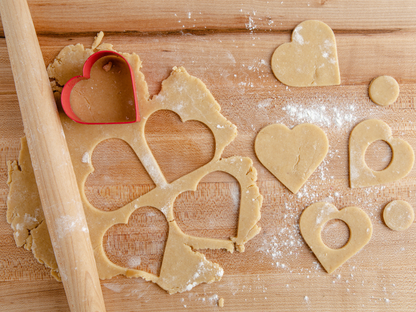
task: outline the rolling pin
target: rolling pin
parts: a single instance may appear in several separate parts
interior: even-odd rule
[[[71,311],[105,311],[104,302],[84,212],[69,152],[60,120],[37,37],[26,0],[0,0],[0,12],[7,44],[12,69],[26,136],[42,205],[59,270],[69,305]]]

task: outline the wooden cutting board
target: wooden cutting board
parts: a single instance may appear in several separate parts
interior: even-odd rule
[[[64,45],[79,43],[90,46],[97,32],[103,30],[106,34],[104,41],[114,44],[115,50],[137,53],[143,62],[143,69],[151,96],[159,92],[161,83],[169,74],[173,66],[184,66],[190,74],[202,80],[222,107],[222,114],[238,127],[238,136],[225,150],[223,157],[238,155],[251,157],[258,172],[258,185],[264,198],[261,223],[262,232],[246,245],[246,252],[230,254],[224,251],[200,251],[225,269],[221,282],[200,285],[186,293],[169,295],[157,286],[141,279],[115,278],[101,282],[107,311],[413,311],[416,299],[415,224],[403,232],[390,231],[384,224],[381,215],[384,205],[395,199],[406,200],[416,207],[416,169],[400,181],[386,185],[353,190],[348,187],[348,140],[350,132],[357,123],[368,118],[382,119],[390,125],[394,135],[405,139],[416,149],[416,117],[415,112],[416,78],[416,3],[410,0],[394,1],[357,0],[263,1],[197,1],[84,1],[28,1],[46,64],[50,63]],[[23,128],[3,32],[0,28],[0,237],[0,311],[68,311],[63,285],[54,280],[46,269],[33,258],[31,252],[15,246],[10,226],[6,223],[7,177],[7,161],[18,159]],[[290,40],[291,32],[297,24],[308,19],[322,20],[334,30],[337,42],[342,86],[313,88],[288,88],[275,79],[270,70],[270,59],[275,47]],[[253,151],[254,138],[262,127],[277,122],[292,127],[300,123],[311,122],[321,127],[327,134],[330,145],[328,156],[297,195],[293,195],[260,164]],[[339,207],[360,206],[371,218],[374,230],[370,244],[331,275],[324,271],[299,234],[298,221],[303,209],[317,201],[328,201]],[[203,179],[196,192],[182,193],[175,203],[175,216],[183,231],[192,235],[225,238],[235,234],[238,215],[238,183],[224,173],[213,173]],[[100,144],[94,152],[92,161],[96,170],[87,181],[87,196],[96,207],[106,210],[117,209],[152,188],[152,182],[133,153],[123,141],[111,140]],[[148,142],[166,177],[171,181],[205,164],[213,155],[213,137],[205,126],[196,122],[182,123],[174,113],[162,112],[151,117],[146,129]],[[166,230],[164,218],[149,218],[152,209],[135,212],[129,225],[119,225],[111,229],[106,237],[106,251],[116,263],[133,266],[155,273],[159,270]],[[401,92],[397,103],[385,108],[374,105],[368,98],[368,85],[372,78],[384,74],[394,76],[400,84]],[[388,164],[391,153],[385,143],[376,143],[366,154],[368,165],[379,170]],[[324,229],[323,235],[329,245],[342,244],[349,236],[344,224],[333,222]],[[218,308],[218,298],[225,298],[225,308]]]

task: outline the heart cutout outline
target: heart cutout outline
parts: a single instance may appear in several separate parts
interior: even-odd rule
[[[278,80],[284,84],[290,86],[298,87],[339,85],[341,83],[337,52],[335,36],[331,28],[326,24],[320,21],[314,20],[306,20],[296,26],[292,33],[291,42],[285,43],[276,48],[271,59],[271,66],[273,73]]]
[[[155,276],[159,277],[166,248],[169,235],[169,223],[163,213],[155,207],[149,206],[142,206],[135,210],[129,217],[127,223],[123,223],[115,224],[108,228],[103,238],[103,248],[106,256],[109,261],[116,265],[124,268],[127,270],[133,270],[142,271]],[[126,240],[124,245],[116,239],[110,239],[112,235],[121,236],[128,235],[128,240]],[[111,241],[115,244],[113,252],[111,252],[107,249]],[[130,254],[133,245],[137,254],[142,254],[140,257]],[[123,245],[129,253],[126,255],[123,254]],[[139,238],[144,237],[144,240],[133,239],[132,236]],[[144,226],[138,226],[138,223],[143,223]],[[144,262],[141,258],[148,260]],[[116,230],[116,234],[111,232]],[[162,249],[160,245],[163,244]]]
[[[347,207],[339,210],[332,204],[325,202],[319,202],[311,205],[304,210],[299,220],[300,231],[303,238],[314,254],[326,271],[330,274],[334,272],[339,267],[359,251],[370,241],[372,234],[372,224],[370,219],[366,213],[360,208],[353,206]],[[344,221],[349,228],[350,234],[348,242],[342,247],[338,249],[332,249],[325,245],[321,237],[321,233],[326,223],[333,219],[338,219]]]
[[[119,124],[134,123],[140,121],[139,105],[138,104],[136,87],[133,69],[127,60],[120,54],[114,51],[108,50],[103,50],[95,53],[90,56],[85,62],[83,68],[83,74],[72,78],[64,85],[61,95],[61,101],[62,107],[67,116],[76,122],[83,124],[95,125],[102,124]],[[87,80],[91,78],[91,70],[94,64],[100,59],[107,56],[115,56],[122,59],[128,66],[130,74],[132,85],[133,94],[135,109],[135,120],[116,122],[88,122],[84,121],[77,116],[74,112],[71,106],[70,99],[71,92],[77,83],[83,80]]]
[[[221,240],[227,240],[232,237],[236,237],[238,233],[238,226],[240,217],[241,191],[241,187],[240,183],[235,177],[228,173],[223,171],[217,170],[209,173],[200,180],[195,191],[191,190],[179,194],[175,199],[173,205],[173,212],[176,223],[183,233],[190,236]],[[212,177],[217,177],[217,181],[220,180],[222,184],[227,184],[219,188],[212,185],[214,184],[209,182]],[[181,199],[183,195],[187,200]],[[205,189],[201,184],[206,184]],[[207,235],[209,232],[215,235]],[[195,211],[195,215],[191,214]],[[204,235],[200,235],[202,231]]]
[[[143,164],[130,144],[124,140],[119,138],[112,138],[102,140],[95,145],[90,156],[88,152],[83,154],[82,163],[87,163],[92,167],[93,171],[86,177],[84,187],[84,193],[87,201],[95,208],[102,211],[116,211],[129,203],[153,190],[156,186]],[[99,192],[92,192],[90,188],[95,186],[96,181],[101,179],[108,181],[104,184],[100,183],[102,187]],[[129,196],[121,196],[122,192],[118,190],[127,188]],[[108,151],[117,151],[117,158],[111,152],[108,156]],[[113,168],[117,167],[117,173]]]
[[[413,167],[414,161],[414,152],[409,143],[402,139],[393,137],[391,129],[385,122],[375,119],[369,119],[362,122],[355,126],[351,133],[349,141],[349,171],[350,187],[355,188],[364,187],[387,183],[396,181],[404,177],[410,172]],[[385,141],[390,147],[392,151],[392,156],[389,165],[384,169],[380,171],[375,171],[368,167],[365,161],[365,153],[368,147],[374,142],[379,140]]]
[[[162,173],[167,182],[171,183],[190,173],[203,167],[209,163],[215,158],[216,146],[216,139],[214,134],[210,128],[204,123],[198,120],[183,120],[181,116],[176,112],[168,109],[162,109],[154,112],[147,117],[144,132],[146,142]]]
[[[274,124],[266,126],[257,134],[254,147],[257,157],[264,166],[283,184],[293,193],[297,193],[299,190],[324,159],[328,151],[329,142],[325,133],[322,129],[315,125],[306,123],[298,125],[291,129],[282,124]]]

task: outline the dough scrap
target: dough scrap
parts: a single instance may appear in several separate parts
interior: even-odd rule
[[[392,136],[391,128],[384,121],[373,119],[363,121],[352,130],[349,141],[350,183],[351,188],[356,188],[388,183],[396,181],[406,176],[412,169],[414,161],[414,153],[412,148],[406,141]],[[383,170],[379,171],[375,171],[369,168],[365,162],[365,153],[369,145],[378,140],[382,140],[390,145],[392,152],[392,159],[389,165]]]
[[[258,158],[263,165],[282,183],[293,193],[297,193],[302,186],[323,160],[327,154],[329,145],[327,137],[324,131],[316,125],[310,124],[305,124],[297,125],[291,130],[282,124],[272,124],[262,129],[258,134],[255,141],[255,151]]]
[[[9,195],[7,201],[7,222],[11,225],[16,245],[32,251],[36,259],[47,267],[51,269],[51,273],[57,280],[61,280],[53,251],[40,200],[37,186],[27,145],[26,138],[22,138],[21,143],[21,148],[19,161],[8,162],[8,173]]]
[[[400,90],[399,89],[399,85],[393,77],[389,76],[379,76],[373,80],[370,84],[369,89],[369,95],[372,101],[376,104],[383,106],[387,106],[393,104],[397,99],[399,95]]]
[[[170,76],[163,82],[160,93],[149,100],[149,95],[144,76],[140,71],[141,62],[137,54],[122,53],[133,68],[142,121],[137,123],[110,125],[85,125],[74,122],[64,114],[60,114],[83,203],[100,278],[105,279],[121,274],[130,277],[141,277],[148,281],[156,283],[171,294],[186,291],[201,283],[210,283],[221,279],[224,270],[218,265],[206,259],[204,255],[194,250],[201,249],[224,249],[230,252],[236,251],[244,252],[244,244],[260,232],[258,224],[262,199],[256,184],[257,174],[250,158],[237,156],[228,158],[221,158],[222,151],[237,136],[236,127],[220,113],[220,107],[202,81],[189,75],[184,68],[174,68]],[[195,191],[200,180],[213,171],[223,171],[235,177],[240,185],[240,205],[237,236],[226,240],[191,236],[183,233],[174,219],[173,204],[179,194],[186,191]],[[150,115],[159,110],[171,110],[179,115],[183,121],[192,120],[200,121],[210,128],[215,138],[215,155],[211,161],[198,169],[168,184],[146,142],[144,134],[146,121]],[[115,211],[106,212],[93,207],[86,198],[84,187],[87,178],[94,170],[90,159],[95,147],[102,141],[111,138],[122,139],[130,145],[156,185],[152,190]],[[132,213],[145,206],[153,207],[161,211],[165,216],[169,225],[169,230],[159,276],[143,271],[121,267],[111,262],[104,252],[103,238],[107,230],[115,224],[127,224]],[[46,229],[35,183],[25,140],[22,140],[22,148],[18,162],[9,163],[9,175],[8,220],[12,225],[16,242],[20,246],[26,243],[26,248],[32,250],[38,260],[57,272],[57,267]],[[58,100],[63,86],[71,77],[81,74],[84,61],[97,50],[113,50],[112,45],[96,43],[103,38],[100,32],[93,45],[94,49],[86,49],[80,44],[64,47],[55,60],[48,68],[49,77],[53,79],[52,84]],[[34,235],[34,231],[42,228],[43,232],[39,231]],[[88,155],[87,162],[84,155]]]
[[[372,224],[367,214],[361,209],[357,207],[347,207],[339,210],[332,204],[324,202],[320,202],[311,205],[304,210],[300,218],[300,232],[304,239],[326,271],[329,273],[333,272],[354,255],[368,243],[372,235]],[[332,249],[325,245],[321,237],[321,232],[325,224],[332,219],[338,219],[343,221],[348,225],[350,232],[350,236],[346,245],[338,249]]]
[[[337,51],[335,37],[331,28],[323,22],[315,20],[308,20],[297,25],[292,34],[292,42],[283,44],[276,49],[272,56],[271,63],[272,70],[276,78],[285,85],[299,87],[339,85],[341,81],[338,63]]]
[[[408,229],[412,224],[414,220],[414,211],[412,207],[408,202],[400,200],[395,200],[386,205],[383,211],[383,218],[386,225],[391,229],[397,231],[402,231]]]

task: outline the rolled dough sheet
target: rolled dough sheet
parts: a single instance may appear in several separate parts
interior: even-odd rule
[[[142,121],[137,123],[112,125],[85,125],[74,122],[64,114],[60,115],[83,202],[100,279],[106,279],[120,274],[129,277],[141,277],[157,284],[171,294],[186,291],[201,283],[210,283],[221,279],[224,271],[220,266],[206,259],[204,255],[194,250],[201,249],[224,249],[230,252],[244,250],[244,244],[260,232],[258,224],[262,199],[256,184],[257,173],[250,158],[244,157],[221,158],[222,151],[237,136],[236,127],[220,114],[220,107],[206,87],[200,80],[189,75],[184,68],[174,68],[170,76],[163,82],[160,93],[150,100],[139,57],[135,54],[122,53],[133,68]],[[195,191],[200,180],[213,171],[222,171],[234,176],[239,183],[241,191],[237,236],[226,240],[190,236],[183,233],[174,219],[173,204],[179,194],[186,191]],[[200,121],[210,128],[215,138],[215,155],[209,163],[171,183],[167,182],[145,140],[144,132],[146,121],[150,115],[159,110],[170,110],[178,114],[183,121],[192,120]],[[156,185],[154,189],[115,211],[104,212],[92,206],[85,196],[84,185],[88,175],[94,171],[90,158],[95,147],[102,141],[111,138],[122,139],[130,145]],[[144,271],[125,268],[112,263],[104,252],[103,238],[107,230],[114,225],[128,223],[130,215],[142,207],[153,207],[161,211],[168,221],[169,230],[159,276]],[[31,250],[40,262],[51,268],[55,277],[59,274],[56,265],[42,213],[25,140],[22,140],[22,147],[19,162],[9,163],[9,179],[8,220],[14,230],[15,239],[17,244]],[[80,44],[68,46],[62,49],[57,58],[47,69],[58,99],[63,85],[72,77],[81,74],[84,62],[90,55],[99,50],[114,50],[110,44],[99,44],[103,34],[99,34],[91,49],[86,49]]]

